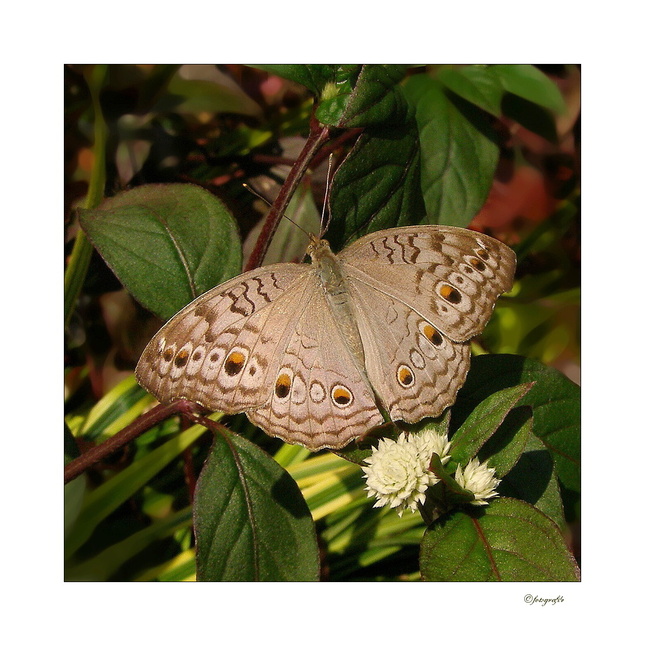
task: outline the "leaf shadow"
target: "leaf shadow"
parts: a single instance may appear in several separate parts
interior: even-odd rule
[[[492,118],[485,110],[458,95],[445,87],[444,91],[448,99],[465,120],[466,120],[484,137],[497,146],[499,145],[499,138],[492,126]]]
[[[498,488],[498,492],[502,496],[517,498],[535,505],[546,493],[553,474],[554,464],[550,454],[546,449],[528,451],[523,453],[517,463],[504,477]]]
[[[312,515],[302,496],[302,494],[298,486],[291,476],[285,471],[271,487],[271,496],[273,500],[295,518],[300,518]]]
[[[458,394],[457,399],[452,408],[452,415],[451,426],[457,428],[461,425],[476,406],[489,396],[501,389],[518,385],[522,383],[524,366],[526,361],[525,357],[514,355],[500,355],[484,355],[473,357],[471,361],[471,366],[464,384]]]

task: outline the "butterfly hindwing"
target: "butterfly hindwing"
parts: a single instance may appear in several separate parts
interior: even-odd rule
[[[470,343],[455,342],[442,334],[412,308],[398,298],[387,295],[359,282],[353,282],[350,289],[355,307],[365,354],[366,369],[369,379],[393,421],[400,420],[412,423],[429,416],[437,416],[448,406],[453,404],[458,390],[464,382],[470,363]]]
[[[302,444],[315,451],[325,447],[340,448],[382,422],[383,418],[375,403],[374,396],[361,367],[356,362],[344,341],[343,336],[316,278],[312,273],[312,289],[307,292],[306,299],[284,324],[290,332],[284,352],[277,367],[275,386],[268,402],[263,407],[247,412],[249,419],[265,430],[270,435],[281,437],[289,442]]]

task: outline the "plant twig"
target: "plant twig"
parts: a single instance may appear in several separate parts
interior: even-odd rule
[[[292,167],[268,215],[257,242],[245,267],[246,271],[259,267],[265,256],[270,243],[281,219],[296,189],[315,155],[330,138],[330,131],[328,127],[321,124],[312,116],[310,133],[304,146],[296,162]]]
[[[157,424],[176,414],[194,418],[203,410],[200,406],[186,400],[179,400],[167,405],[159,405],[142,415],[133,422],[104,442],[94,447],[69,463],[65,467],[64,481],[65,485],[95,464],[123,447]]]

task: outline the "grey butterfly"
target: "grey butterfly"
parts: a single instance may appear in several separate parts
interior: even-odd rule
[[[470,367],[470,339],[481,332],[491,316],[498,296],[512,287],[516,261],[513,251],[501,242],[480,233],[454,227],[426,225],[397,228],[370,233],[335,255],[326,241],[313,236],[307,250],[312,264],[279,263],[244,273],[208,291],[181,310],[151,339],[136,368],[137,380],[164,404],[182,398],[227,414],[243,412],[269,435],[316,450],[341,448],[383,422],[385,412],[391,421],[416,422],[427,416],[437,416],[453,403]]]

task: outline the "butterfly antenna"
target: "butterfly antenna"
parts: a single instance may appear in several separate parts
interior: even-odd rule
[[[258,198],[262,200],[267,206],[272,207],[272,203],[268,199],[263,196],[247,183],[243,183],[244,188],[245,188],[254,195]],[[285,213],[283,213],[283,217],[285,218],[293,224],[304,233],[307,237],[311,238],[311,233],[307,231]]]
[[[251,186],[247,183],[243,183],[242,186],[245,188],[256,197],[263,201],[266,205],[270,207],[272,206],[271,202],[257,191]]]
[[[321,230],[320,237],[324,236],[328,229],[331,219],[329,204],[329,198],[331,181],[333,162],[333,152],[329,157],[324,198],[323,197],[323,202],[321,218]]]

